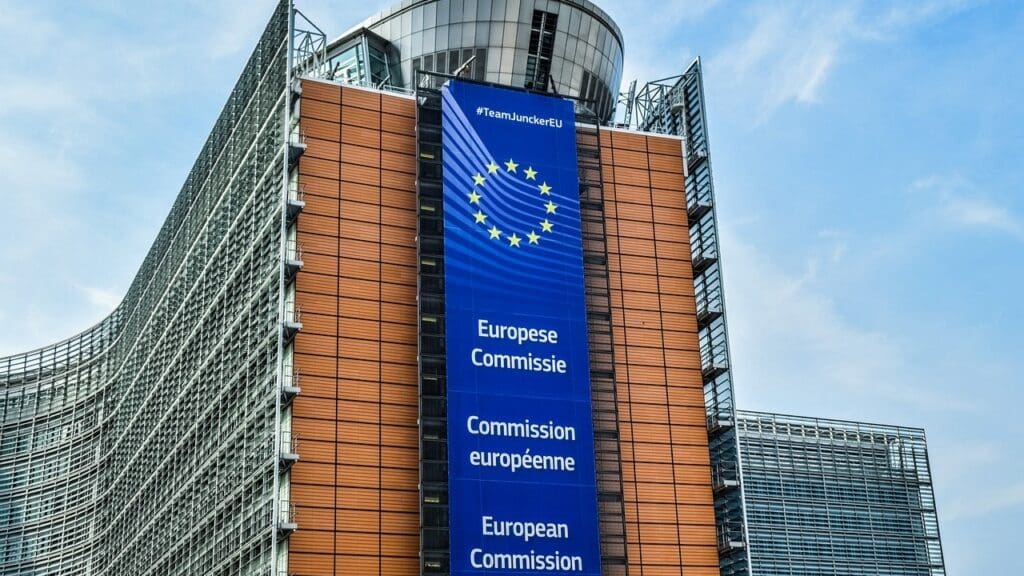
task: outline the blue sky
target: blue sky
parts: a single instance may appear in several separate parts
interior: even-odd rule
[[[1024,573],[1024,558],[1007,548],[1024,512],[1024,434],[1016,421],[1022,400],[1024,247],[1024,110],[1024,4],[946,0],[908,2],[598,2],[619,22],[626,38],[626,78],[652,79],[677,73],[698,54],[703,59],[738,397],[744,408],[922,426],[928,431],[949,574],[960,576]],[[116,305],[134,275],[274,4],[273,0],[33,3],[0,0],[0,117],[0,199],[7,210],[0,256],[0,354],[20,352],[67,337],[99,320]],[[388,3],[309,0],[298,6],[333,36]]]

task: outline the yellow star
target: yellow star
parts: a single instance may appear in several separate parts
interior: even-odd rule
[[[551,186],[547,185],[546,182],[545,182],[540,185],[539,184],[540,193],[543,195],[550,195]]]
[[[540,236],[533,231],[532,231],[527,235],[530,244],[538,244],[538,239],[539,241]]]
[[[490,239],[500,239],[501,233],[501,232],[496,226],[492,225],[488,232],[489,232]]]
[[[518,164],[516,163],[511,159],[504,163],[508,172],[516,172],[517,170]]]
[[[473,176],[474,184],[478,186],[483,185],[485,181],[485,177],[484,177],[480,174],[478,173]]]
[[[480,204],[480,199],[482,196],[475,190],[474,190],[468,195],[470,203],[476,204]]]
[[[536,171],[531,168],[533,167],[528,167],[525,171],[525,175],[526,179],[535,180],[535,177],[537,173]]]
[[[553,224],[546,219],[544,221],[540,222],[540,226],[542,227],[542,231],[545,232],[551,233],[552,232]]]
[[[509,243],[510,243],[510,247],[520,247],[520,244],[521,238],[519,237],[514,233],[512,235],[508,237]]]
[[[477,223],[484,223],[484,222],[487,217],[485,214],[478,210],[474,215],[475,221]]]
[[[486,167],[489,174],[493,174],[497,173],[499,166],[492,160]]]
[[[545,213],[553,214],[555,213],[557,206],[550,201],[545,205],[547,212]]]

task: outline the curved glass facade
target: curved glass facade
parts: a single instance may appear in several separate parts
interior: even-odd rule
[[[452,74],[473,56],[470,77],[501,84],[554,92],[591,102],[598,117],[610,120],[618,94],[623,64],[623,44],[620,30],[607,14],[591,2],[584,0],[408,0],[389,8],[362,23],[356,30],[333,44],[329,50],[329,59],[351,46],[349,40],[363,28],[386,40],[397,49],[401,78],[390,77],[388,84],[412,89],[415,69]]]
[[[6,576],[77,575],[267,574],[273,557],[278,460],[275,455],[279,417],[278,377],[281,354],[279,319],[283,286],[282,185],[285,157],[282,119],[285,103],[288,2],[281,2],[229,99],[156,240],[121,305],[99,325],[60,344],[0,360],[0,572]]]

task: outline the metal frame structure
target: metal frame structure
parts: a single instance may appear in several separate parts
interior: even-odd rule
[[[922,429],[753,412],[739,411],[737,424],[738,436],[744,459],[747,504],[753,571],[759,574],[784,574],[792,576],[876,576],[894,574],[921,576],[945,576],[945,570],[925,435]]]
[[[279,480],[286,361],[287,257],[287,172],[293,146],[287,143],[291,2],[280,1],[124,300],[105,321],[64,343],[0,360],[0,509],[6,512],[0,533],[0,572],[9,575],[83,575],[266,574],[272,570],[287,482]]]
[[[682,136],[684,149],[686,207],[690,229],[690,239],[701,363],[711,458],[721,576],[744,576],[752,573],[751,566],[744,491],[742,458],[735,429],[736,407],[732,378],[721,259],[719,249],[716,208],[711,167],[700,59],[695,59],[683,74],[650,82],[637,91],[634,84],[620,97],[625,127],[644,131]]]

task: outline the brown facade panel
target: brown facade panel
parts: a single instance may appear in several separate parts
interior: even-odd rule
[[[417,336],[416,287],[415,105],[412,99],[306,81],[299,121],[309,147],[299,164],[300,185],[308,201],[297,225],[305,266],[298,274],[296,303],[302,313],[303,329],[295,339],[295,363],[304,389],[293,405],[292,429],[302,458],[292,469],[292,495],[301,529],[292,536],[291,572],[298,574],[382,574],[406,576],[419,573]],[[684,197],[682,189],[683,166],[679,140],[606,130],[602,134],[613,332],[630,571],[639,575],[705,576],[717,573],[714,521]]]

